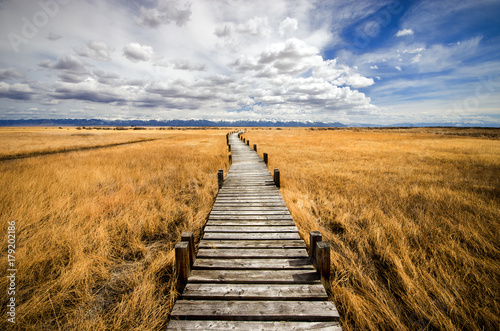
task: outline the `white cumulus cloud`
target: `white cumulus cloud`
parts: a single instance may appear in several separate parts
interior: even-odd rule
[[[92,58],[101,61],[110,61],[110,50],[106,43],[101,41],[89,41],[87,44],[82,46],[76,50],[77,54],[81,56]]]
[[[191,8],[191,3],[186,2],[181,5],[178,0],[160,0],[157,7],[149,8],[141,6],[139,12],[139,16],[135,18],[137,24],[141,26],[152,28],[157,28],[163,24],[167,25],[173,22],[180,27],[185,25],[190,19],[192,13]]]
[[[285,35],[289,34],[298,29],[298,23],[297,19],[288,17],[286,19],[281,22],[279,28],[279,32],[281,36],[285,36]]]
[[[128,43],[123,49],[123,55],[128,59],[133,62],[145,61],[149,61],[152,58],[153,54],[153,50],[152,46],[142,45],[138,43]]]

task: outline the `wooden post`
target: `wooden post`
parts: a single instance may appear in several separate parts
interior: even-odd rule
[[[267,153],[263,153],[263,159],[266,165],[268,165],[268,154]]]
[[[223,182],[223,170],[221,169],[219,170],[218,171],[218,184],[219,190],[222,186]]]
[[[274,169],[274,180],[275,184],[279,189],[280,187],[280,174],[279,169]]]
[[[190,271],[189,250],[189,242],[184,242],[180,241],[175,246],[175,259],[177,275],[177,289],[179,293],[183,293],[182,292],[184,288],[187,283]]]
[[[316,243],[316,251],[317,271],[319,272],[323,286],[328,290],[330,289],[330,246],[328,242],[321,241]]]
[[[246,142],[249,147],[251,145],[249,144],[250,142],[248,139]]]
[[[311,231],[310,234],[310,245],[309,256],[314,266],[317,268],[316,253],[316,243],[322,241],[322,236],[320,232],[318,231]]]
[[[253,146],[253,148],[257,153],[257,146],[255,143]]]
[[[232,154],[229,154],[229,164],[232,164]]]
[[[231,146],[232,145],[228,144],[228,151],[231,152]]]
[[[190,266],[192,266],[195,260],[194,237],[193,232],[183,232],[181,236],[181,242],[188,242],[189,244],[189,248]]]

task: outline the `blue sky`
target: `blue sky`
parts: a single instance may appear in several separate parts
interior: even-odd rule
[[[0,0],[0,119],[57,118],[261,120],[284,120],[379,124],[416,123],[459,123],[500,126],[500,5],[500,1],[428,1],[424,0],[354,1],[328,1],[146,0],[142,1],[56,0]]]

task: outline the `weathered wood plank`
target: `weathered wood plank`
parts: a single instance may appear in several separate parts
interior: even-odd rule
[[[212,329],[213,330],[235,330],[250,331],[259,330],[268,331],[272,330],[281,331],[318,330],[342,331],[339,322],[267,322],[235,321],[191,321],[171,320],[168,326],[167,330],[178,330],[195,331]]]
[[[193,266],[193,269],[214,269],[237,270],[239,269],[256,270],[262,269],[269,270],[298,269],[314,269],[310,263],[308,258],[300,258],[274,259],[271,264],[268,259],[235,259],[197,258]]]
[[[226,219],[233,220],[293,220],[291,216],[289,215],[266,215],[262,216],[254,215],[210,215],[208,220],[222,220]]]
[[[210,319],[214,318],[222,320],[287,321],[309,321],[313,322],[330,321],[338,320],[339,316],[337,309],[332,302],[326,301],[253,301],[200,301],[178,300],[172,311],[171,317],[181,319]]]
[[[277,188],[275,186],[265,185],[248,185],[237,183],[234,185],[223,185],[225,186],[221,189],[223,192],[234,191],[253,191],[272,192],[276,192]]]
[[[262,198],[241,198],[243,197],[236,198],[232,198],[218,197],[216,200],[215,204],[240,204],[244,203],[251,204],[261,204],[265,203],[270,204],[275,204],[286,205],[282,199],[280,198],[268,198],[270,199]]]
[[[213,208],[217,210],[221,210],[221,209],[234,207],[245,208],[267,208],[265,207],[274,208],[287,208],[285,203],[275,202],[265,202],[257,203],[245,202],[223,201],[219,201],[214,204]]]
[[[267,192],[250,193],[246,192],[219,192],[218,197],[223,198],[235,198],[240,199],[244,198],[249,199],[253,198],[254,200],[255,198],[266,199],[270,198],[277,199],[282,199],[282,198],[279,194],[272,192],[267,193]]]
[[[221,196],[217,196],[216,202],[220,201],[241,202],[246,202],[250,200],[257,200],[258,202],[267,203],[274,203],[278,202],[280,203],[284,203],[284,202],[283,198],[279,195],[267,196],[258,197],[260,196],[227,196],[219,195]]]
[[[258,183],[240,182],[230,181],[232,182],[226,182],[223,189],[226,190],[236,190],[240,189],[249,190],[266,190],[273,191],[277,188],[275,186],[271,186],[271,184],[262,183]]]
[[[207,226],[295,226],[294,222],[290,220],[255,220],[251,221],[245,220],[211,220],[206,223]]]
[[[204,233],[204,239],[213,240],[296,240],[300,239],[299,233],[224,233],[215,232],[211,233]]]
[[[273,215],[290,215],[290,214],[288,210],[246,210],[236,209],[235,207],[235,209],[223,211],[213,210],[211,211],[210,215],[254,215],[258,216]]]
[[[262,186],[264,187],[235,187],[231,188],[227,187],[224,187],[220,190],[219,194],[229,194],[233,193],[236,194],[247,193],[251,194],[252,193],[273,194],[277,195],[278,192],[276,187],[266,186]]]
[[[214,205],[212,209],[212,213],[215,212],[221,213],[220,212],[242,211],[249,212],[247,211],[266,212],[283,212],[289,213],[288,207],[287,209],[286,206],[247,206],[243,204],[242,205],[238,205],[227,207],[220,206],[218,205]]]
[[[279,248],[257,249],[246,248],[232,249],[219,248],[217,249],[200,249],[196,258],[206,258],[229,259],[242,259],[240,258],[253,259],[257,258],[260,259],[290,258],[308,258],[308,252],[303,248]]]
[[[224,233],[287,233],[285,232],[294,233],[298,233],[298,229],[295,225],[293,226],[206,226],[204,230],[205,233],[215,232]]]
[[[230,249],[245,248],[264,249],[271,248],[306,248],[305,242],[302,240],[237,240],[233,241],[229,240],[210,240],[202,239],[199,245],[199,249],[205,248],[209,248],[213,249],[218,248],[226,248]]]
[[[182,298],[188,300],[263,300],[314,301],[324,301],[328,300],[328,296],[321,284],[229,284],[212,284],[208,286],[205,284],[190,283],[185,288],[182,294]]]
[[[259,191],[276,192],[277,190],[278,189],[274,186],[268,185],[263,185],[239,183],[233,183],[235,184],[230,184],[226,185],[221,189],[224,191]]]
[[[311,266],[309,269],[300,270],[296,269],[292,270],[253,270],[250,272],[244,270],[197,269],[193,270],[189,279],[189,283],[211,283],[246,284],[321,284],[319,276]]]

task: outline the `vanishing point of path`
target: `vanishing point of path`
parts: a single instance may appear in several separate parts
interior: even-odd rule
[[[240,140],[236,133],[229,136],[232,153],[232,164],[217,197],[209,217],[187,285],[172,310],[168,330],[312,330],[340,330],[339,315],[333,302],[328,301],[327,294],[309,258],[304,241],[299,237],[298,230],[270,173],[259,155]]]

